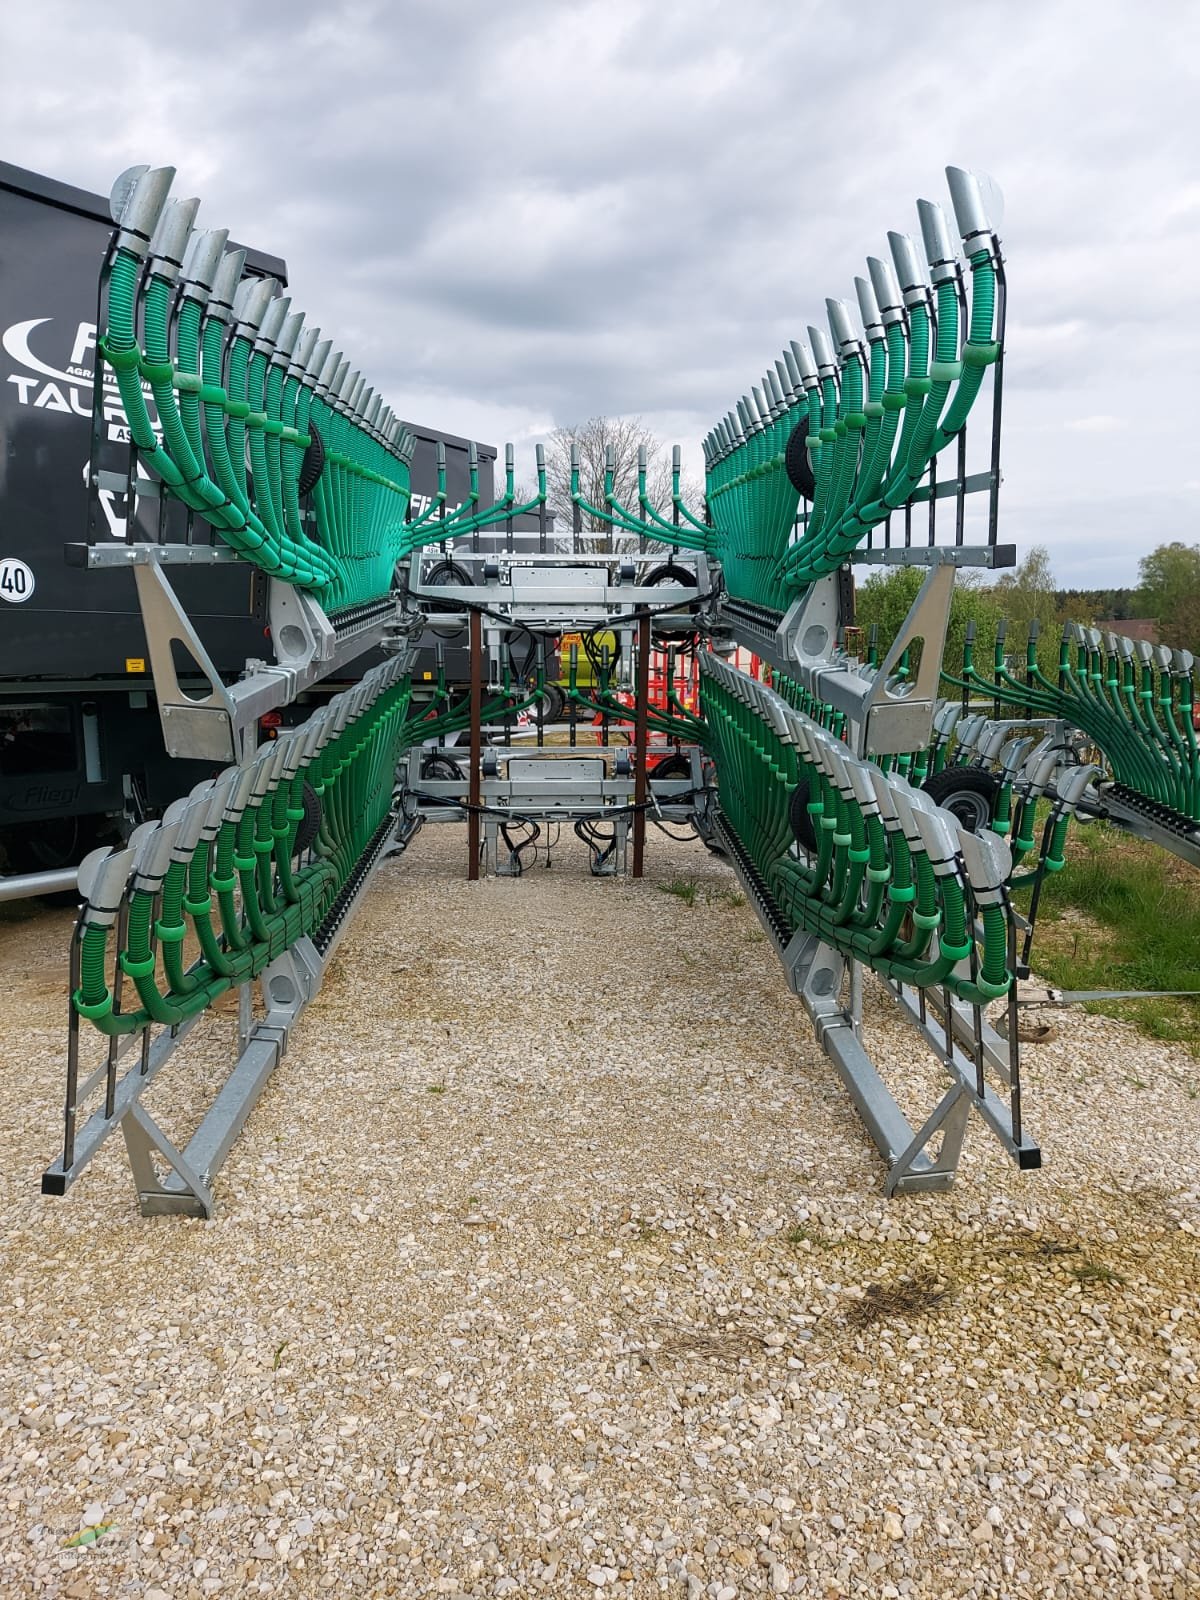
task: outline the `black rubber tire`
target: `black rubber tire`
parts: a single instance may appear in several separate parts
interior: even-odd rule
[[[316,840],[320,824],[322,812],[321,800],[310,783],[305,779],[302,788],[301,803],[305,814],[298,824],[293,850],[293,854],[298,856],[308,850]]]
[[[308,426],[309,444],[303,456],[298,480],[299,496],[304,497],[310,494],[323,473],[326,460],[326,453],[323,440],[315,425],[310,422]]]
[[[813,822],[812,814],[807,809],[811,793],[811,787],[808,780],[801,780],[793,792],[789,804],[789,820],[794,840],[809,854],[815,854],[817,850],[817,837]]]
[[[456,761],[447,755],[436,751],[431,751],[422,760],[420,768],[420,776],[422,780],[428,779],[466,782],[466,774]]]
[[[4,841],[11,869],[18,873],[32,873],[62,869],[74,864],[88,848],[83,842],[82,818],[74,817],[59,817],[15,826],[5,834]]]
[[[474,581],[469,571],[450,558],[445,558],[434,566],[428,574],[425,581],[429,585],[437,587],[447,583],[452,583],[465,586],[472,585]],[[457,609],[455,602],[450,600],[443,602],[432,599],[429,603],[430,618],[429,629],[436,637],[445,641],[453,639],[466,630],[462,623],[451,626],[438,625],[433,619],[434,614],[440,611]]]
[[[696,587],[696,574],[673,561],[669,561],[652,569],[643,580],[642,587],[653,587],[669,582],[688,587]],[[688,611],[699,610],[700,601],[696,600],[688,603]]]
[[[815,479],[809,459],[806,442],[807,426],[802,422],[794,427],[785,446],[785,469],[790,482],[805,500],[812,501],[815,491]]]
[[[59,870],[77,863],[93,846],[102,818],[52,818],[43,822],[20,825],[5,831],[2,839],[9,870],[20,874]],[[38,902],[47,907],[67,907],[79,904],[79,896],[73,889],[36,896]]]
[[[691,760],[681,752],[677,751],[662,758],[649,772],[650,781],[657,779],[668,779],[687,778],[691,776]]]
[[[545,697],[542,708],[544,726],[556,723],[564,717],[566,702],[564,691],[556,684],[548,683],[545,686]]]
[[[972,832],[987,832],[995,811],[995,804],[1002,785],[1000,775],[977,768],[950,766],[926,780],[922,787],[938,805],[949,811],[962,826]]]

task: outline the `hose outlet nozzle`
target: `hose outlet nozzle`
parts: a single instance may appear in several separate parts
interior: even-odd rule
[[[297,343],[290,366],[295,374],[304,375],[312,359],[320,337],[320,328],[306,328]]]
[[[317,343],[306,366],[305,377],[315,386],[324,385],[326,378],[326,369],[334,359],[334,355],[331,339],[323,339]]]
[[[869,257],[867,263],[871,282],[880,311],[881,319],[885,327],[904,320],[903,297],[895,271],[890,262],[876,257]]]
[[[329,385],[328,398],[330,405],[339,404],[342,393],[348,382],[350,371],[350,361],[339,353],[337,366]]]
[[[826,298],[827,314],[835,345],[843,359],[847,356],[861,349],[861,341],[855,327],[848,302],[841,299]]]
[[[828,335],[821,329],[809,324],[807,332],[819,375],[823,377],[834,376],[837,365]]]
[[[254,347],[260,353],[271,353],[276,345],[291,304],[290,296],[279,296],[271,301],[265,310]]]
[[[114,223],[120,224],[124,210],[141,179],[152,169],[145,163],[131,166],[123,171],[117,178],[111,187],[109,201],[109,214]],[[162,171],[169,171],[174,177],[174,169],[158,169]]]
[[[931,280],[935,284],[957,277],[959,269],[957,253],[947,220],[941,206],[936,203],[921,199],[917,203],[926,258],[929,266]]]
[[[788,345],[799,370],[803,387],[807,389],[815,388],[819,383],[819,374],[810,347],[792,339]]]
[[[235,294],[233,305],[233,314],[236,335],[249,339],[255,336],[279,285],[274,278],[257,278],[250,277],[242,280]]]
[[[887,234],[898,280],[903,290],[905,305],[912,305],[923,301],[927,298],[928,282],[925,269],[922,263],[914,241],[910,235],[892,231]]]
[[[200,202],[198,198],[192,197],[186,199],[168,200],[164,205],[148,248],[151,272],[154,276],[173,283],[178,276],[184,257],[188,240]]]
[[[868,341],[873,342],[884,337],[884,331],[882,318],[877,297],[871,283],[860,276],[855,277],[855,288],[864,329]]]
[[[195,231],[190,237],[184,257],[180,280],[184,295],[201,303],[207,302],[224,257],[228,238],[228,229]]]
[[[1003,196],[997,185],[988,176],[948,165],[946,174],[957,224],[967,255],[987,247],[1002,218]]]
[[[166,202],[176,169],[172,167],[150,168],[145,165],[128,168],[117,180],[111,192],[110,209],[113,219],[119,226],[117,247],[143,260]]]
[[[304,321],[304,312],[292,312],[287,316],[277,339],[274,360],[286,366],[290,361],[300,337]]]
[[[227,321],[233,305],[236,293],[244,271],[246,256],[245,250],[226,251],[219,263],[209,297],[209,314],[216,316],[222,321]]]

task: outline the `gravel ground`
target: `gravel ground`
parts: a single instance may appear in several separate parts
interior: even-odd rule
[[[1020,1176],[976,1125],[953,1193],[881,1200],[882,1169],[725,868],[701,848],[651,835],[645,883],[592,881],[576,843],[521,879],[465,884],[462,831],[434,827],[382,872],[223,1174],[214,1222],[138,1218],[116,1140],[64,1201],[39,1197],[37,1175],[55,1150],[69,912],[0,922],[5,990],[0,1185],[9,1312],[0,1339],[0,1590],[6,1596],[684,1596],[1194,1596],[1200,1593],[1200,1085],[1195,1062],[1106,1018],[1052,1012],[1057,1038],[1026,1052],[1026,1110],[1048,1165]],[[919,1112],[936,1082],[879,993],[868,993],[870,1037]],[[198,1046],[154,1087],[151,1109],[185,1119],[218,1070],[219,1040]],[[90,1549],[65,1546],[81,1526],[112,1524]],[[677,878],[699,885],[694,905],[661,890]]]

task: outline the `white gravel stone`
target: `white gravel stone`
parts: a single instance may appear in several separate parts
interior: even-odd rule
[[[246,1596],[690,1596],[726,1600],[777,1593],[945,1600],[1187,1600],[1200,1591],[1200,1070],[1191,1056],[1101,1017],[1055,1011],[1055,1041],[1025,1049],[1025,1115],[1046,1150],[1043,1171],[1019,1174],[975,1124],[954,1190],[884,1201],[881,1166],[724,865],[701,848],[650,835],[645,883],[592,880],[575,841],[520,879],[466,884],[463,831],[431,826],[375,884],[218,1181],[212,1222],[139,1218],[117,1139],[64,1200],[40,1197],[36,1181],[58,1134],[69,913],[0,917],[6,1003],[0,1049],[0,1192],[8,1314],[0,1331],[0,1595],[72,1600]],[[146,1097],[169,1133],[184,1138],[218,1085],[235,1017],[223,1007],[217,1029],[198,1030]],[[868,983],[865,1034],[912,1118],[926,1115],[944,1084],[878,986]],[[846,1313],[870,1288],[928,1276],[949,1292],[931,1309],[860,1322]],[[64,1544],[87,1523],[112,1523],[89,1553]],[[696,882],[694,905],[661,891],[673,879]]]

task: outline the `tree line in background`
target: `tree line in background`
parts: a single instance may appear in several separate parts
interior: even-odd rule
[[[976,624],[976,667],[989,672],[1000,620],[1007,622],[1006,650],[1024,652],[1031,622],[1039,624],[1038,658],[1043,671],[1056,667],[1062,626],[1067,622],[1106,626],[1120,635],[1132,619],[1154,623],[1153,638],[1163,644],[1200,653],[1200,546],[1175,541],[1157,547],[1139,562],[1140,585],[1133,589],[1063,590],[1055,586],[1048,550],[1035,545],[1014,573],[1006,573],[989,583],[971,570],[960,574],[952,606],[945,659],[947,672],[960,673],[968,621]],[[857,623],[865,630],[878,623],[880,641],[889,641],[900,627],[925,577],[924,569],[898,568],[873,574],[857,587]]]
[[[1030,623],[1036,619],[1041,631],[1040,659],[1044,667],[1056,664],[1062,624],[1074,621],[1088,626],[1108,623],[1118,634],[1129,621],[1151,622],[1155,641],[1200,653],[1200,544],[1162,543],[1140,560],[1137,587],[1058,588],[1046,547],[1033,546],[1015,572],[1002,574],[989,583],[975,572],[962,572],[956,590],[946,657],[948,671],[959,670],[968,619],[976,622],[978,665],[989,668],[999,619],[1008,619],[1010,649],[1024,649]],[[669,454],[640,418],[594,417],[571,427],[560,427],[549,438],[546,454],[548,501],[561,540],[572,528],[571,463],[573,446],[578,454],[580,497],[601,512],[605,509],[606,466],[611,454],[614,495],[635,517],[638,511],[638,449],[647,451],[646,499],[662,514],[670,516],[672,482]],[[858,621],[865,629],[876,623],[885,642],[898,630],[924,577],[924,569],[898,568],[875,573],[857,586]],[[617,534],[598,516],[584,512],[580,520],[586,544],[600,551],[621,551],[637,546],[636,536]],[[704,502],[701,487],[687,478],[681,485],[682,499],[699,515]],[[650,539],[649,548],[667,548],[658,540]]]

